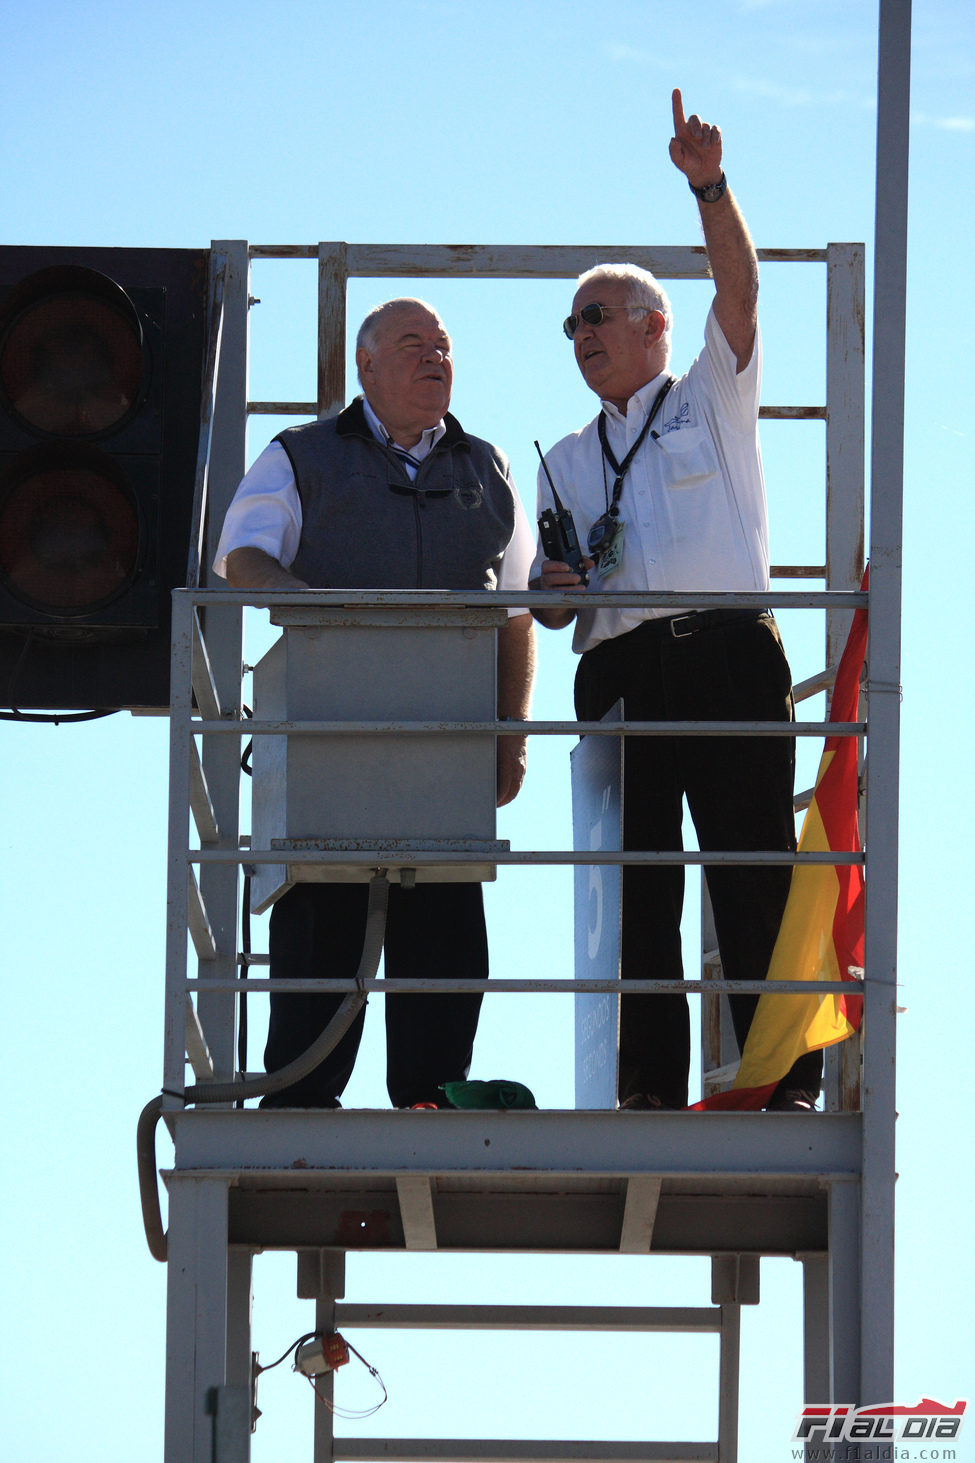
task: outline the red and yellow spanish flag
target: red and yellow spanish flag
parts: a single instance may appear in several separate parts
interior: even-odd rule
[[[812,981],[854,979],[861,974],[864,958],[864,875],[862,865],[796,864],[788,898],[766,980]],[[732,1089],[693,1105],[698,1109],[762,1109],[778,1083],[802,1054],[840,1042],[858,1029],[862,1014],[862,997],[819,993],[761,996]],[[827,736],[813,795],[798,842],[800,852],[858,852],[860,848],[858,821],[858,742],[854,736]],[[860,678],[866,650],[867,612],[858,608],[836,675],[829,719],[833,722],[853,722],[858,716]],[[860,588],[867,588],[868,571]]]

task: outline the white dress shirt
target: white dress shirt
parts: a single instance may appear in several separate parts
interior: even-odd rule
[[[711,309],[706,323],[704,350],[671,389],[624,479],[618,510],[625,525],[621,566],[603,582],[591,571],[589,590],[604,592],[684,590],[700,591],[765,590],[769,581],[767,510],[758,431],[761,349],[758,330],[751,359],[742,373]],[[546,453],[546,461],[563,504],[571,513],[583,551],[590,527],[609,507],[615,474],[604,459],[598,435],[598,416],[580,431],[565,437]],[[671,616],[676,610],[648,608],[581,610],[576,617],[573,648],[579,653],[635,627],[642,619]],[[628,402],[625,416],[604,400],[608,444],[619,463],[639,435],[667,372],[644,385]],[[538,475],[538,510],[555,506],[543,470]],[[536,578],[545,555],[539,545],[531,573]]]

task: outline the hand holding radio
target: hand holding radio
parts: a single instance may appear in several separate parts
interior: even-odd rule
[[[548,561],[562,563],[579,578],[584,585],[588,584],[587,562],[580,549],[571,513],[564,509],[560,511],[544,510],[538,521],[541,541]]]
[[[535,445],[552,491],[555,504],[555,509],[544,509],[538,520],[540,539],[548,561],[564,564],[583,586],[588,586],[588,569],[593,566],[593,561],[584,555],[579,544],[571,512],[562,506],[537,440]],[[545,585],[552,588],[573,588],[573,584],[563,585]]]

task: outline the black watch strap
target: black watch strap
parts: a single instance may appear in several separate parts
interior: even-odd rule
[[[711,203],[717,201],[724,195],[727,187],[727,180],[723,170],[720,180],[697,188],[689,182],[690,189],[701,202]]]

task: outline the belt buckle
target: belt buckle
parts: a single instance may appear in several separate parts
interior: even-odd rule
[[[679,623],[690,622],[695,618],[694,611],[684,615],[672,618],[669,622],[670,632],[673,638],[687,638],[695,633],[695,629],[692,625],[692,627],[682,631],[678,631],[676,627]]]

